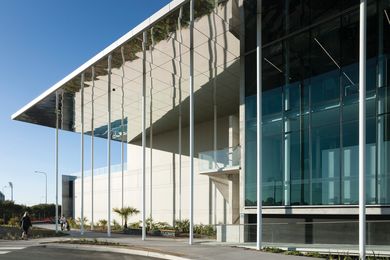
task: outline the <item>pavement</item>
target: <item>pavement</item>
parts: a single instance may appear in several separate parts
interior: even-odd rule
[[[32,247],[43,247],[54,250],[78,250],[94,252],[99,251],[102,253],[106,252],[157,258],[175,260],[200,259],[226,260],[249,259],[271,260],[278,259],[285,260],[304,259],[308,260],[308,257],[291,256],[282,254],[276,254],[256,251],[254,243],[245,243],[237,244],[219,243],[214,240],[205,240],[195,239],[194,245],[190,246],[187,238],[173,238],[149,237],[143,242],[139,236],[134,236],[112,233],[112,237],[108,238],[106,233],[92,232],[87,231],[81,236],[79,231],[72,230],[67,237],[37,239],[26,241],[10,241],[0,240],[0,260],[5,255],[10,253],[12,247],[25,249]],[[330,245],[280,244],[266,244],[263,246],[276,247],[288,250],[294,250],[306,252],[320,252],[326,254],[331,252],[336,253],[352,255],[357,252],[357,245]],[[125,245],[127,247],[118,247],[94,245],[80,245],[60,243],[53,243],[53,242],[79,239],[83,238],[92,239]],[[381,247],[368,247],[368,252],[375,252],[376,255],[380,254],[390,256],[390,246],[383,246]],[[53,229],[54,225],[43,225],[39,227]],[[2,255],[1,252],[9,252]]]
[[[358,245],[342,244],[310,244],[288,243],[263,243],[263,246],[277,248],[288,251],[292,251],[293,250],[303,252],[315,252],[326,255],[330,254],[337,255],[346,255],[355,256],[359,255],[359,249]],[[390,257],[390,245],[366,245],[366,256],[373,256]],[[256,249],[256,243],[239,243],[241,244],[233,243],[229,243],[224,245],[226,246],[237,247],[251,249]],[[209,242],[210,245],[219,245],[222,243],[214,242]]]
[[[132,260],[156,260],[156,258],[142,256],[108,252],[95,252],[73,249],[69,249],[49,248],[42,246],[38,246],[19,250],[14,250],[6,254],[0,255],[0,259],[9,260],[19,260],[23,259],[36,260],[50,260],[54,259],[59,260],[77,259],[90,260],[100,259],[107,260],[117,260],[121,259]]]
[[[7,259],[8,256],[12,257],[15,254],[31,251],[36,253],[44,247],[44,250],[63,250],[71,252],[74,250],[105,253],[106,252],[149,257],[160,259],[179,260],[197,259],[214,260],[229,260],[246,259],[273,260],[308,260],[308,257],[291,256],[280,254],[274,254],[243,248],[210,244],[211,240],[195,240],[194,245],[188,245],[188,239],[184,238],[171,238],[149,237],[143,242],[139,236],[133,236],[113,233],[109,239],[105,233],[92,232],[86,231],[83,236],[77,231],[70,231],[68,236],[64,237],[50,238],[34,239],[26,241],[12,241],[0,240],[0,252],[4,252],[0,257],[0,259]],[[126,247],[118,247],[94,245],[80,245],[60,243],[54,243],[52,242],[80,239],[83,238],[96,239],[100,241],[104,241],[126,245]],[[22,249],[10,249],[13,247]],[[29,257],[25,259],[33,259]],[[11,259],[18,259],[16,258],[8,258]]]

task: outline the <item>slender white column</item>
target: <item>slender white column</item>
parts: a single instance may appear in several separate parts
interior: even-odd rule
[[[291,198],[290,199],[291,183],[291,150],[291,123],[289,118],[286,118],[284,125],[284,185],[284,205],[289,207]],[[289,46],[287,41],[286,43],[285,52],[285,56],[284,60],[286,65],[284,79],[285,84],[284,101],[284,112],[290,110],[290,88],[288,87],[290,79],[290,75],[289,57],[290,59],[289,50]],[[286,22],[286,28],[289,28],[289,16],[288,12],[289,8],[289,1],[286,1],[287,8],[285,12]]]
[[[215,171],[218,167],[217,160],[217,103],[217,74],[218,76],[217,69],[217,61],[218,63],[217,57],[218,53],[217,52],[217,37],[218,37],[217,33],[216,16],[215,12],[213,12],[213,16],[214,40],[214,68],[213,85],[213,114],[214,118],[213,123],[213,151],[214,149],[213,158],[213,165]],[[216,222],[217,216],[217,205],[216,196],[217,190],[215,185],[212,181],[211,178],[208,180],[212,182],[212,186],[214,188],[214,192],[215,196],[213,196],[214,200],[213,206],[214,224],[215,225],[218,223]],[[215,1],[215,6],[218,7],[218,0]],[[218,8],[216,8],[216,13],[218,10]],[[208,195],[212,197],[212,194]],[[229,151],[230,153],[230,149],[229,147]]]
[[[121,208],[124,208],[124,147],[124,119],[124,82],[125,72],[124,68],[125,62],[124,52],[124,48],[122,45],[121,49],[122,65],[122,75],[121,90],[122,94],[121,107],[121,183]],[[122,226],[123,224],[123,217],[122,219]]]
[[[81,76],[81,215],[80,232],[82,236],[84,233],[84,73],[82,73]]]
[[[56,182],[56,201],[55,212],[56,210],[55,217],[55,230],[57,234],[58,232],[58,180],[59,176],[58,157],[58,142],[59,122],[59,114],[58,116],[59,110],[59,101],[58,92],[56,92],[56,106],[55,110],[56,114],[56,122],[55,141],[55,162]],[[46,176],[46,205],[47,203],[47,174],[45,174]]]
[[[181,45],[183,41],[182,33],[181,28],[181,24],[183,8],[181,7],[179,11],[178,24],[178,29],[180,37],[179,52],[179,123],[178,133],[179,137],[178,145],[179,161],[179,190],[178,194],[179,204],[179,219],[181,222],[182,218],[182,195],[181,197],[182,191],[181,193],[182,187],[182,107],[181,109],[182,95],[181,83],[182,77],[182,58]]]
[[[190,184],[189,182],[190,188],[189,215],[190,219],[189,236],[189,244],[192,245],[193,243],[193,224],[194,226],[193,219],[193,192],[194,158],[194,96],[193,98],[194,87],[194,32],[193,34],[194,28],[194,0],[191,0],[190,3],[190,69],[189,86],[190,108],[190,152],[189,150],[190,156],[190,168],[189,175]]]
[[[214,65],[213,70],[214,68],[213,79],[213,145],[214,155],[213,153],[214,159],[214,169],[217,169],[218,165],[217,164],[217,54],[218,56],[217,49],[217,32],[215,18],[216,15],[213,11],[214,23],[214,53]],[[215,3],[217,7],[218,6],[218,2],[216,1]]]
[[[366,235],[366,223],[365,200],[365,177],[366,155],[366,27],[367,5],[367,0],[360,0],[360,15],[359,38],[359,251],[360,259],[365,259]]]
[[[261,108],[262,102],[262,34],[261,36],[262,31],[261,27],[262,25],[261,15],[262,7],[262,0],[257,0],[257,241],[256,246],[257,250],[261,250],[262,240],[262,184],[262,106]]]
[[[95,69],[96,68],[92,67],[92,80],[91,109],[91,230],[94,230],[94,94],[95,84],[94,80],[95,74]]]
[[[290,181],[290,164],[291,152],[290,154],[291,148],[290,150],[291,145],[290,120],[288,117],[285,121],[284,126],[284,155],[285,153],[284,162],[284,205],[286,206],[290,205],[290,186],[291,188]],[[290,92],[288,88],[286,88],[285,91],[284,103],[285,105],[285,111],[288,111],[290,108]],[[288,81],[285,81],[286,85],[288,84]]]
[[[149,130],[149,142],[150,150],[149,159],[150,167],[149,165],[150,177],[149,175],[150,180],[149,201],[149,205],[150,209],[149,213],[149,217],[152,218],[153,214],[153,178],[152,174],[153,162],[153,83],[152,72],[153,56],[154,40],[153,33],[153,29],[152,27],[150,31],[151,37],[151,41],[152,43],[149,49],[150,57],[151,61],[150,66],[150,78],[151,82],[150,91],[150,99]]]
[[[181,105],[179,105],[179,130],[178,128],[179,134],[178,132],[179,138],[178,144],[179,162],[179,189],[178,193],[179,207],[179,219],[181,222],[182,218],[182,200],[181,196],[182,192],[182,186],[181,188],[182,182],[182,157],[181,159],[182,153],[182,126],[182,122]]]
[[[146,240],[146,202],[145,204],[146,196],[145,190],[146,178],[146,161],[145,163],[146,155],[146,131],[145,127],[146,119],[146,49],[147,33],[145,30],[143,33],[143,40],[142,44],[143,54],[143,73],[142,96],[142,240]]]
[[[108,57],[108,90],[107,94],[108,98],[108,114],[107,135],[107,158],[108,178],[108,211],[107,236],[110,237],[111,235],[111,66],[112,56],[111,53]]]

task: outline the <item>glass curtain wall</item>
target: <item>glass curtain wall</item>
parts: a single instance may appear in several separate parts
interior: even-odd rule
[[[263,25],[262,29],[263,43],[263,77],[262,81],[263,137],[263,205],[275,206],[282,205],[342,205],[358,203],[358,101],[359,0],[332,0],[328,1],[312,0],[263,0]],[[390,80],[390,1],[386,0],[368,1],[367,28],[367,139],[366,193],[367,204],[390,204]],[[256,5],[256,0],[244,0],[245,24],[245,118],[246,122],[245,149],[245,202],[248,207],[256,205]]]

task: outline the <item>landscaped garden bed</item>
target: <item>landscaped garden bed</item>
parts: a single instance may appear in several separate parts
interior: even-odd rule
[[[7,240],[20,240],[22,232],[20,228],[15,226],[0,226],[0,239]],[[51,230],[45,229],[34,227],[30,230],[29,237],[29,238],[36,239],[36,238],[55,237],[60,237],[65,236],[68,234],[61,232],[56,233],[54,230]]]
[[[123,233],[125,234],[132,235],[138,235],[138,236],[142,235],[142,229],[140,228],[125,228],[127,229],[123,229]]]
[[[155,221],[151,218],[147,218],[145,222],[146,231],[149,236],[156,236],[173,238],[174,237],[189,237],[189,231],[190,223],[188,219],[178,220],[175,221],[174,226],[169,225],[167,222],[161,222]],[[123,227],[115,219],[111,224],[111,231],[114,233],[142,236],[142,221],[133,222],[128,224],[128,218],[134,215],[140,214],[138,209],[130,207],[126,207],[122,208],[114,208],[113,211],[123,218]],[[216,239],[216,234],[215,227],[211,225],[196,224],[193,228],[195,238]],[[82,222],[85,229],[90,229],[91,227],[88,223],[88,219],[84,218],[84,220],[77,218],[76,220],[72,219],[68,219],[69,225],[74,229],[79,229]],[[106,220],[102,219],[94,223],[94,232],[106,232],[108,224]]]
[[[179,233],[174,229],[162,229],[161,231],[160,229],[161,235],[161,236],[166,237],[177,237]]]

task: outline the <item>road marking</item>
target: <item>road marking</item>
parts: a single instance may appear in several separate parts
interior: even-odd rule
[[[1,247],[0,245],[0,255],[6,254],[17,250],[21,250],[27,247]]]
[[[0,250],[21,250],[25,248],[27,247],[1,247],[0,245]]]

